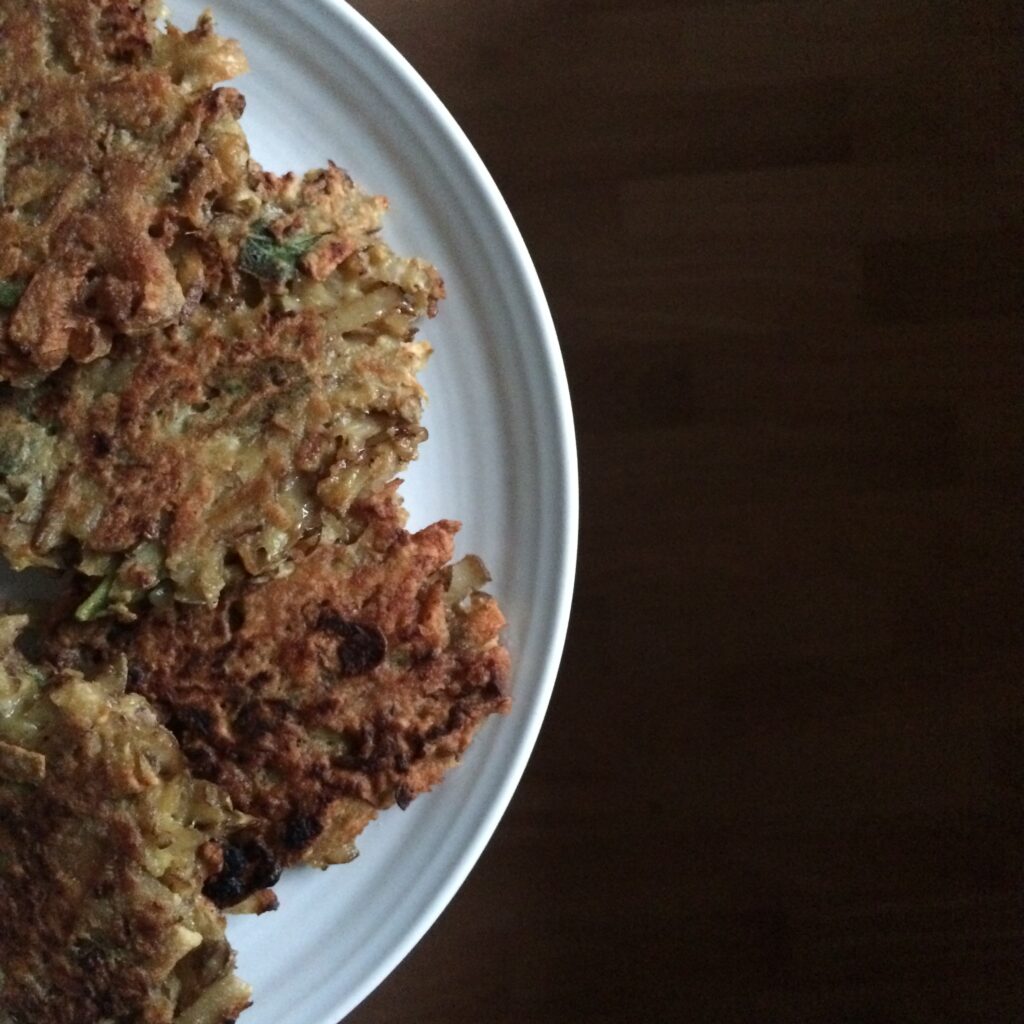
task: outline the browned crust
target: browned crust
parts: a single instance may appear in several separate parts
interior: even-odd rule
[[[362,192],[334,165],[298,178],[253,172],[255,195],[278,215],[259,229],[321,239],[302,259],[309,269],[287,284],[257,279],[239,269],[236,249],[227,261],[216,246],[191,264],[200,294],[216,286],[219,298],[205,296],[182,324],[120,341],[117,350],[84,366],[66,365],[29,390],[0,387],[0,547],[14,566],[71,564],[96,577],[117,570],[115,605],[128,606],[142,592],[168,578],[179,597],[213,603],[232,567],[257,574],[284,556],[291,545],[320,533],[326,517],[335,534],[344,534],[347,507],[361,493],[382,485],[413,458],[425,432],[419,425],[423,394],[415,376],[430,352],[427,343],[414,340],[417,319],[432,312],[444,288],[435,270],[419,260],[399,259],[376,236],[383,202]],[[139,545],[151,548],[140,569]]]
[[[347,536],[347,506],[405,468],[426,433],[419,425],[423,394],[416,377],[430,346],[414,340],[419,318],[432,315],[445,290],[437,271],[421,260],[399,258],[377,237],[385,200],[365,194],[335,165],[300,176],[269,174],[251,160],[238,120],[245,102],[235,90],[212,85],[245,67],[238,45],[216,36],[205,14],[191,33],[153,28],[158,5],[127,0],[0,0],[0,43],[25,60],[0,61],[0,377],[19,386],[0,386],[0,549],[16,569],[37,565],[79,567],[107,597],[94,612],[128,616],[140,595],[165,581],[181,599],[214,604],[226,580],[240,571],[258,574],[285,558],[295,543]]]
[[[74,772],[31,798],[30,808],[7,787],[0,786],[0,815],[4,822],[1,846],[29,853],[0,877],[0,956],[5,978],[0,995],[0,1012],[10,1015],[5,1019],[43,1024],[107,1024],[172,1024],[175,1003],[157,994],[161,980],[150,967],[164,956],[167,930],[175,925],[165,906],[152,900],[137,871],[128,869],[142,842],[137,824],[128,814],[106,811],[85,774]],[[183,996],[184,1005],[201,994],[204,982],[230,968],[231,950],[222,938],[216,950],[206,950],[195,990]],[[215,1020],[228,1024],[248,1005],[248,997],[241,997]],[[88,829],[80,827],[84,816],[92,818]]]
[[[366,524],[360,540],[347,546],[323,545],[301,560],[289,576],[228,589],[215,610],[177,605],[143,615],[135,626],[63,624],[51,639],[48,654],[60,663],[79,663],[124,651],[129,661],[129,685],[153,701],[180,742],[194,773],[223,785],[239,809],[265,820],[259,837],[284,865],[302,859],[320,864],[349,858],[351,841],[379,809],[408,802],[437,783],[465,750],[478,727],[491,713],[507,711],[508,654],[497,639],[505,620],[492,598],[477,592],[452,605],[446,597],[456,524],[445,520],[410,535],[392,487],[358,508]]]
[[[88,532],[82,531],[75,538],[96,553],[124,553],[145,540],[160,540],[171,559],[199,544],[204,534],[231,542],[273,520],[279,490],[299,473],[309,477],[309,489],[329,473],[338,448],[338,429],[324,412],[322,401],[333,383],[325,371],[334,344],[314,310],[279,315],[267,310],[252,318],[243,336],[233,336],[210,322],[208,331],[173,332],[158,343],[131,342],[110,370],[125,375],[121,391],[101,393],[80,385],[83,373],[75,371],[55,379],[51,392],[40,392],[35,408],[41,417],[50,418],[70,452],[65,495],[57,484],[37,532],[37,549],[42,555],[50,542],[49,521],[64,519],[87,486],[92,496]],[[268,454],[249,494],[233,493],[219,466],[196,464],[197,447],[219,436],[232,436],[265,448]],[[410,372],[403,380],[397,370],[395,391],[405,386],[413,399],[407,425],[410,456],[423,433],[418,426],[419,394]],[[204,409],[213,404],[217,409],[191,415],[192,430],[180,437],[165,430],[166,422],[181,410]],[[244,519],[232,537],[219,529],[245,509]],[[394,429],[389,440],[401,437]],[[224,508],[218,516],[217,498]]]
[[[211,88],[246,68],[238,44],[215,36],[208,15],[190,32],[154,29],[159,3],[119,0],[0,0],[0,51],[10,56],[0,61],[0,278],[23,292],[18,303],[0,314],[0,379],[30,380],[67,360],[88,361],[106,352],[117,334],[134,334],[176,321],[189,301],[181,279],[187,251],[201,251],[213,236],[243,236],[247,219],[247,146],[237,122],[245,103],[236,90]]]
[[[211,1007],[195,1021],[226,1024],[248,1005],[248,991],[233,975],[233,955],[224,937],[224,919],[200,889],[217,862],[199,855],[203,842],[217,852],[218,820],[226,825],[231,811],[210,785],[190,780],[179,747],[140,697],[123,695],[123,667],[88,683],[72,674],[44,676],[13,648],[13,638],[24,619],[0,618],[0,686],[5,714],[0,730],[9,754],[19,753],[22,771],[0,766],[0,1020],[21,1024],[170,1024],[204,996]],[[211,825],[201,833],[193,822],[199,815]]]

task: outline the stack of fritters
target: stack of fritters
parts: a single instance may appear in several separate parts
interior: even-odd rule
[[[508,656],[498,639],[504,620],[494,601],[477,590],[488,578],[477,558],[450,564],[457,524],[446,521],[408,534],[394,476],[416,455],[424,395],[416,377],[431,349],[415,337],[417,320],[434,314],[444,286],[429,263],[396,256],[378,236],[385,200],[364,194],[335,166],[300,177],[266,174],[250,158],[238,120],[245,103],[237,91],[214,84],[246,67],[237,45],[216,36],[206,15],[192,32],[156,29],[159,4],[117,0],[0,0],[0,48],[20,58],[0,61],[0,530],[0,550],[15,568],[42,566],[71,571],[63,600],[42,614],[43,642],[28,646],[37,669],[9,645],[8,658],[38,691],[0,716],[0,908],[23,921],[16,936],[0,938],[0,1024],[62,1020],[61,990],[95,1009],[75,1020],[205,1023],[231,1020],[244,1003],[212,905],[264,910],[280,868],[299,862],[323,866],[352,858],[354,838],[379,809],[408,802],[443,778],[487,715],[507,709]],[[114,859],[102,885],[67,900],[53,874],[96,880],[101,849]],[[156,883],[180,901],[145,898]],[[96,892],[119,893],[102,914]],[[128,697],[110,681],[125,671]],[[45,908],[37,930],[28,906]],[[33,732],[42,707],[50,724]],[[46,849],[36,868],[29,851]]]
[[[223,916],[200,890],[220,861],[218,841],[236,832],[243,820],[217,786],[192,778],[180,749],[144,697],[126,694],[123,660],[87,683],[78,673],[46,673],[28,662],[14,646],[27,618],[0,615],[0,921],[0,1020],[7,1024],[197,1023],[231,1021],[249,1002],[249,989],[233,975],[233,956],[225,938]]]
[[[353,508],[352,519],[362,533],[349,544],[322,544],[296,560],[294,571],[263,583],[249,579],[230,585],[215,608],[168,602],[128,626],[106,618],[87,623],[65,620],[47,632],[46,654],[54,663],[90,672],[124,654],[131,688],[149,698],[180,741],[194,773],[222,785],[237,807],[258,819],[245,834],[248,854],[262,864],[268,853],[282,867],[300,860],[322,866],[352,858],[352,841],[377,811],[428,790],[461,755],[484,717],[507,707],[508,654],[497,639],[504,620],[493,599],[475,590],[486,579],[476,558],[449,565],[457,524],[445,520],[410,535],[393,486]],[[224,878],[227,901],[246,894],[239,878]],[[235,860],[241,872],[247,859],[240,848]]]

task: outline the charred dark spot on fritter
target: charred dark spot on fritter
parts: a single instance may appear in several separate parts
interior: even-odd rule
[[[353,622],[339,652],[339,658],[344,676],[349,676],[362,674],[370,671],[383,661],[387,650],[386,639],[379,629],[373,626],[367,627]]]
[[[350,623],[328,605],[321,605],[314,627],[318,630],[343,635]]]
[[[99,626],[96,635],[96,649],[104,659],[109,658],[110,652],[125,650],[132,636],[132,629],[129,624],[113,621],[108,621]]]
[[[482,691],[482,695],[486,700],[498,701],[507,696],[508,685],[507,680],[498,673],[492,670],[489,674],[487,682]]]
[[[236,599],[231,602],[227,609],[227,621],[230,633],[237,633],[242,629],[245,623],[245,615],[244,602]]]
[[[217,782],[222,779],[224,765],[217,752],[208,744],[202,741],[191,741],[187,739],[180,739],[182,749],[188,761],[189,768],[196,777],[209,781]]]
[[[469,716],[466,710],[458,704],[454,704],[449,711],[445,723],[436,723],[426,731],[425,738],[428,743],[433,743],[450,734],[459,730],[467,720]]]
[[[258,692],[273,681],[273,676],[269,671],[261,670],[249,678],[248,683],[248,688],[254,692]]]
[[[364,674],[373,670],[384,660],[387,652],[387,639],[377,627],[347,620],[329,607],[321,607],[314,627],[320,631],[332,633],[340,638],[338,657],[342,676],[346,677]]]
[[[259,839],[242,840],[223,844],[223,863],[219,872],[208,879],[203,888],[204,894],[219,907],[230,907],[253,893],[273,886],[280,878],[281,866],[267,846]]]
[[[105,959],[103,952],[97,944],[89,939],[79,939],[72,943],[70,950],[71,956],[74,961],[92,974],[98,973],[104,965]]]
[[[323,831],[323,822],[311,815],[296,814],[291,816],[285,824],[282,837],[285,848],[296,853],[303,850]]]
[[[112,442],[108,435],[102,432],[97,431],[92,433],[90,440],[93,454],[98,458],[103,458],[110,454],[112,447]]]
[[[262,700],[257,698],[249,701],[240,708],[235,715],[233,723],[238,734],[249,739],[256,739],[264,735],[277,732],[288,721],[291,714],[291,707],[287,702],[279,700]]]
[[[282,387],[289,382],[289,373],[281,363],[276,361],[271,361],[268,366],[267,371],[268,377],[275,387]]]
[[[176,707],[169,715],[166,724],[169,730],[181,741],[187,739],[209,737],[213,724],[213,719],[210,713],[202,708],[186,706]]]
[[[336,767],[369,776],[394,773],[404,775],[410,771],[413,761],[417,759],[415,743],[419,738],[416,733],[407,734],[392,720],[384,715],[378,715],[373,722],[364,723],[357,729],[350,731],[347,736],[349,749],[332,759]]]

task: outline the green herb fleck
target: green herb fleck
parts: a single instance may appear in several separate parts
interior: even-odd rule
[[[8,280],[0,280],[0,309],[10,310],[14,308],[18,303],[25,289],[25,285],[22,283]]]
[[[32,449],[29,438],[11,432],[0,438],[0,478],[14,475],[24,471]]]
[[[311,250],[323,234],[299,234],[280,240],[272,232],[268,224],[261,221],[256,224],[242,246],[239,258],[239,266],[245,272],[262,280],[279,284],[291,280],[296,274],[298,261]]]
[[[74,614],[76,619],[81,622],[88,622],[95,618],[106,609],[114,579],[115,573],[112,569],[85,600],[79,605]]]

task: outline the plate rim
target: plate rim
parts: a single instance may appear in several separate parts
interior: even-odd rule
[[[507,763],[501,786],[486,815],[477,824],[444,883],[385,958],[361,982],[348,991],[330,1017],[323,1017],[315,1024],[337,1024],[369,996],[408,955],[443,912],[464,883],[502,819],[521,780],[536,743],[552,695],[566,639],[577,565],[579,518],[578,461],[570,392],[556,329],[539,277],[521,234],[496,183],[462,128],[418,71],[369,19],[344,0],[316,0],[316,5],[359,38],[370,54],[398,77],[406,92],[427,109],[437,132],[483,196],[503,243],[509,247],[530,303],[531,317],[539,326],[537,341],[545,362],[544,373],[557,399],[552,411],[557,430],[557,456],[563,487],[561,515],[558,531],[562,546],[562,563],[555,579],[556,593],[550,643],[512,759]]]

